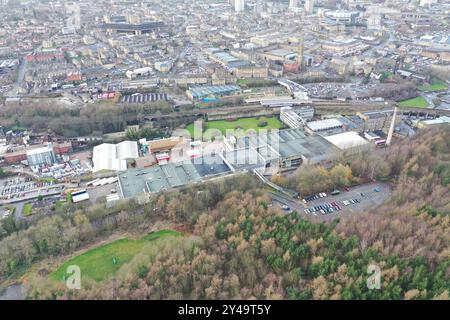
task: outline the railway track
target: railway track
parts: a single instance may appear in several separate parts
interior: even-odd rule
[[[269,107],[258,105],[241,105],[237,106],[197,109],[178,113],[163,114],[148,116],[144,117],[146,121],[156,121],[161,119],[180,118],[191,117],[204,118],[209,115],[214,117],[223,116],[223,118],[232,117],[245,117],[252,113],[258,113],[258,115],[270,115],[279,114],[280,110],[280,107]],[[318,114],[330,113],[349,114],[353,113],[380,110],[393,109],[395,103],[393,102],[383,103],[385,104],[363,102],[335,101],[313,100],[308,104],[314,106]],[[450,116],[450,110],[414,108],[402,108],[400,109],[403,114],[411,113],[427,115],[425,114],[441,116],[445,115]]]

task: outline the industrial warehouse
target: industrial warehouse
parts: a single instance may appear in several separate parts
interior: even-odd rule
[[[354,120],[342,116],[313,120],[314,109],[308,106],[294,107],[282,107],[280,111],[280,120],[289,128],[280,130],[261,130],[245,134],[239,130],[211,140],[206,139],[194,141],[178,134],[170,138],[148,141],[142,138],[138,142],[124,141],[116,145],[102,144],[95,147],[93,154],[94,172],[116,172],[118,190],[114,200],[137,197],[155,193],[205,181],[238,172],[254,172],[264,183],[270,183],[267,177],[292,170],[304,165],[321,165],[329,168],[336,162],[348,159],[356,154],[367,152],[372,148],[389,142],[392,137],[396,121],[396,110],[388,112],[368,112],[360,114],[357,118],[368,124],[358,128]],[[387,141],[371,131],[365,130],[370,122],[371,129],[385,129],[390,123]]]
[[[158,165],[142,169],[130,169],[118,174],[119,195],[123,198],[129,198],[137,196],[144,193],[154,193],[174,188],[181,187],[190,183],[197,183],[213,177],[230,173],[232,169],[225,161],[221,155],[210,155],[204,157],[172,163],[168,163],[163,165]]]
[[[220,152],[203,153],[196,157],[188,156],[183,160],[164,161],[156,165],[145,168],[132,168],[118,172],[119,193],[122,198],[129,198],[144,194],[153,193],[184,186],[189,184],[203,182],[209,179],[230,174],[234,172],[248,172],[256,170],[260,173],[267,175],[294,169],[305,164],[317,164],[330,165],[334,160],[341,159],[348,155],[369,150],[371,144],[355,132],[347,132],[325,137],[318,135],[307,135],[300,129],[288,129],[284,130],[264,132],[238,138],[232,135],[225,137],[221,143]],[[179,153],[174,144],[172,148],[173,152]],[[165,150],[168,159],[170,158],[169,153]],[[192,148],[187,145],[188,151]]]

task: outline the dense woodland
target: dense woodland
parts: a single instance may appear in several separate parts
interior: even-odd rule
[[[172,109],[168,103],[164,101],[159,101],[145,105],[114,105],[106,103],[89,105],[82,109],[72,108],[66,106],[60,105],[40,103],[31,107],[28,105],[10,105],[2,107],[0,111],[0,124],[6,128],[29,129],[37,131],[43,131],[50,130],[59,135],[69,137],[116,132],[125,130],[127,123],[135,123],[140,121],[147,115],[172,112]]]
[[[295,171],[293,175],[286,177],[279,175],[274,175],[272,178],[272,182],[287,188],[297,191],[302,197],[326,191],[328,192],[349,185],[359,180],[353,176],[352,171],[349,165],[338,164],[330,169],[327,169],[321,166],[307,165],[301,167]]]
[[[145,207],[132,202],[107,210],[100,206],[75,210],[67,215],[64,210],[36,222],[33,226],[4,224],[4,236],[0,243],[0,276],[12,276],[19,269],[40,261],[52,261],[52,257],[71,252],[121,230],[143,232],[160,221],[169,221],[175,225],[183,224],[190,230],[185,237],[163,241],[155,248],[146,248],[129,263],[121,267],[115,279],[102,282],[84,281],[81,290],[68,290],[63,283],[49,280],[47,275],[56,265],[48,269],[43,267],[29,276],[28,297],[34,299],[79,299],[83,298],[156,299],[223,299],[227,298],[292,299],[450,299],[450,224],[449,209],[450,127],[423,131],[407,144],[401,142],[391,148],[389,155],[382,151],[353,161],[337,171],[350,172],[356,177],[372,174],[380,180],[391,175],[394,188],[393,197],[385,204],[369,212],[344,215],[332,222],[316,223],[306,220],[298,213],[285,214],[270,204],[270,199],[257,180],[247,174],[216,182],[157,195]],[[369,290],[366,285],[367,267],[372,264],[378,265],[382,271],[381,290]],[[326,175],[332,180],[331,169]]]
[[[277,176],[273,178],[274,182],[297,191],[304,196],[323,191],[331,191],[335,188],[340,188],[346,185],[355,184],[373,179],[395,183],[395,191],[391,201],[383,206],[383,211],[388,211],[392,213],[401,212],[414,212],[418,210],[426,211],[433,215],[450,213],[450,128],[446,126],[424,131],[408,142],[400,141],[387,149],[379,149],[369,153],[360,154],[342,164],[338,164],[330,169],[326,169],[320,166],[302,166],[292,175],[287,178]]]

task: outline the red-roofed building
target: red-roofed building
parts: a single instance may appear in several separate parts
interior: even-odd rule
[[[69,81],[74,81],[72,82],[81,81],[82,78],[80,73],[72,73],[68,75],[66,80]]]

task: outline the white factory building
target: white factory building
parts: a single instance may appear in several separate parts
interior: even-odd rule
[[[27,161],[29,166],[50,165],[51,165],[56,162],[56,157],[51,143],[50,142],[47,146],[39,148],[28,150],[26,151]]]
[[[100,145],[94,147],[93,152],[93,165],[94,163],[93,173],[104,170],[115,171],[123,171],[127,169],[127,161],[135,159],[139,157],[138,150],[138,146],[136,141],[124,141],[117,144],[110,144],[104,143]]]
[[[371,145],[368,141],[363,138],[356,132],[352,131],[347,131],[349,132],[345,132],[337,134],[324,137],[326,140],[341,150],[343,155],[350,155],[369,150]]]
[[[284,107],[280,109],[280,120],[292,129],[301,128],[305,122],[298,114],[293,111],[291,107]]]
[[[326,131],[332,129],[339,128],[343,126],[343,125],[338,119],[334,118],[329,118],[331,119],[326,119],[322,120],[312,121],[307,124],[307,130],[308,128],[311,132],[315,132]]]
[[[293,129],[300,128],[304,126],[308,120],[312,119],[314,115],[314,108],[309,106],[303,106],[301,107],[284,107],[280,108],[280,120],[288,126]]]

